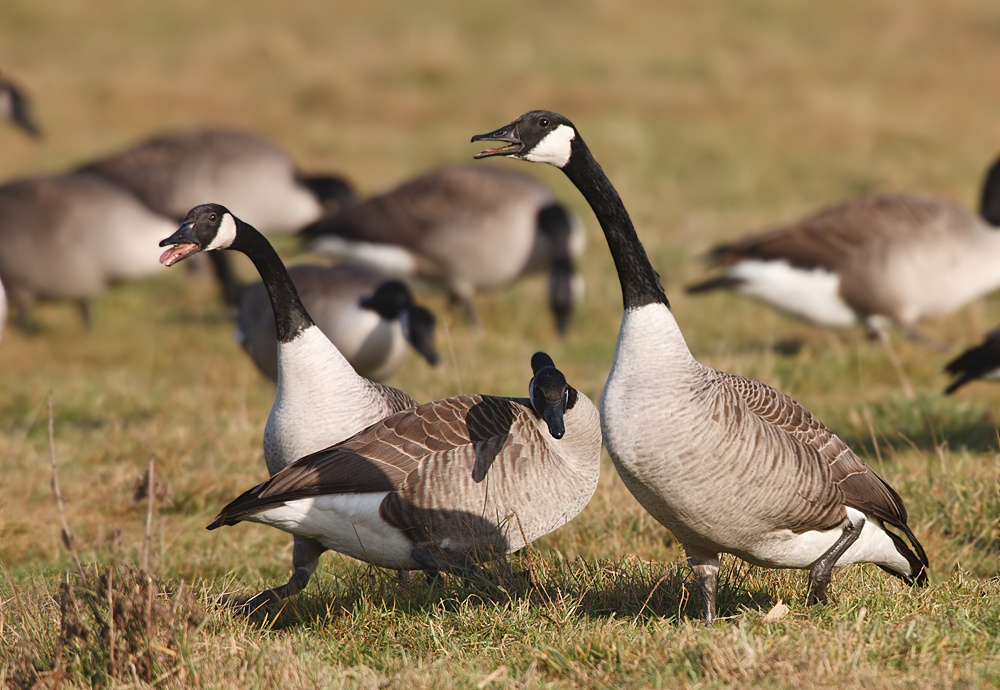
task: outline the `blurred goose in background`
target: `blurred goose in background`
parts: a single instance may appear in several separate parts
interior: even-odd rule
[[[218,203],[193,207],[178,230],[159,244],[168,248],[159,259],[164,265],[170,266],[201,251],[232,250],[245,254],[255,265],[266,288],[276,320],[277,387],[274,402],[264,430],[263,446],[268,472],[273,476],[299,458],[337,443],[393,413],[416,406],[416,402],[403,392],[360,376],[333,343],[325,336],[304,306],[282,261],[263,235]],[[296,536],[293,550],[293,574],[285,585],[262,592],[245,604],[248,611],[296,593],[306,586],[325,548],[321,543],[303,536]]]
[[[559,166],[589,202],[604,231],[623,291],[624,313],[614,358],[601,403],[601,422],[605,444],[623,481],[642,506],[679,540],[699,581],[706,623],[716,616],[715,594],[720,553],[729,553],[760,567],[809,569],[809,603],[825,602],[833,568],[859,562],[872,562],[908,583],[925,583],[928,558],[907,524],[907,513],[900,496],[815,417],[789,397],[761,383],[706,367],[695,360],[686,344],[661,285],[618,194],[571,122],[553,111],[531,111],[498,130],[471,139],[504,143],[476,154],[477,158],[501,155]],[[888,525],[905,534],[909,547]]]
[[[305,228],[302,233],[311,248],[349,262],[367,265],[391,277],[437,285],[447,291],[453,302],[462,305],[470,321],[477,323],[474,296],[478,290],[500,288],[533,271],[549,271],[549,300],[559,333],[566,332],[574,304],[582,289],[582,281],[574,269],[573,260],[582,252],[585,239],[583,227],[547,188],[531,178],[505,169],[464,166],[446,167],[425,173],[388,191],[356,203]]]
[[[153,212],[126,190],[98,176],[81,173],[66,174],[17,180],[0,186],[0,275],[19,326],[24,330],[31,330],[30,310],[36,301],[75,301],[87,326],[91,326],[90,302],[115,284],[160,273],[156,249],[159,239],[176,227],[173,221]]]
[[[30,101],[21,89],[15,84],[6,79],[0,77],[0,119],[8,120],[34,138],[41,138],[42,133],[37,124]]]
[[[571,387],[546,353],[536,353],[531,360],[533,374],[526,399],[467,394],[430,402],[386,418],[338,445],[305,457],[225,506],[208,529],[250,520],[315,540],[330,549],[381,567],[467,575],[475,571],[475,564],[511,553],[565,524],[584,508],[596,490],[600,469],[601,435],[598,411],[589,399]]]
[[[432,365],[437,364],[438,356],[434,343],[434,316],[429,310],[414,303],[412,293],[403,282],[386,279],[375,271],[353,265],[325,266],[300,264],[287,269],[304,306],[322,332],[338,349],[360,375],[375,381],[386,380],[402,366],[408,343]],[[237,329],[236,338],[264,376],[273,381],[277,380],[276,326],[266,286],[260,281],[244,290],[239,312],[236,317]]]
[[[920,338],[915,326],[920,320],[945,315],[1000,287],[1000,227],[1000,160],[988,170],[982,192],[979,216],[950,201],[920,194],[886,194],[851,200],[823,210],[794,223],[717,246],[710,253],[711,261],[723,269],[720,276],[689,287],[688,293],[701,293],[719,289],[730,289],[765,302],[785,312],[821,325],[846,327],[861,321],[872,335],[880,335],[889,322],[912,338]]]
[[[945,393],[950,395],[966,384],[975,380],[992,381],[1000,381],[1000,326],[987,333],[980,344],[966,350],[947,364],[945,368],[945,372],[957,378],[946,388]]]
[[[353,194],[349,183],[337,176],[306,176],[299,172],[289,154],[273,143],[255,134],[231,129],[191,129],[161,135],[84,166],[82,170],[103,176],[130,190],[151,209],[178,222],[192,207],[209,202],[220,203],[230,208],[265,235],[293,233],[351,199]],[[227,305],[238,306],[240,287],[222,254],[213,254],[213,263],[222,284]]]

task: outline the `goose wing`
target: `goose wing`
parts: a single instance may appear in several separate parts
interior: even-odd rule
[[[736,394],[753,414],[769,426],[781,432],[792,444],[783,444],[783,451],[794,453],[804,474],[797,475],[796,480],[825,481],[838,488],[844,504],[908,531],[906,509],[898,493],[883,479],[860,459],[845,443],[812,414],[790,397],[760,382],[742,377],[724,374],[727,387]],[[819,473],[807,470],[818,469]]]
[[[869,254],[877,251],[898,236],[912,237],[920,234],[921,230],[936,226],[938,220],[958,221],[956,214],[966,220],[967,213],[947,202],[928,196],[896,194],[874,196],[851,200],[822,210],[795,223],[748,236],[734,242],[720,245],[711,250],[709,258],[712,263],[725,266],[747,259],[784,260],[799,268],[835,270],[858,252]]]
[[[451,469],[480,482],[502,451],[506,454],[520,452],[508,440],[512,428],[530,414],[526,401],[477,395],[464,395],[432,402],[387,417],[340,444],[305,456],[261,484],[247,491],[224,508],[209,528],[238,522],[247,515],[284,502],[313,496],[348,493],[401,492],[408,495],[415,491],[415,473],[430,462],[436,462],[435,474]],[[431,494],[442,489],[430,487]]]

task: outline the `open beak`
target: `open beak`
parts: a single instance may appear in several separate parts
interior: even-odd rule
[[[479,159],[493,156],[506,155],[515,155],[523,151],[524,145],[517,133],[516,121],[492,132],[485,134],[474,135],[471,139],[472,142],[483,141],[495,141],[508,143],[510,145],[487,149],[475,154],[474,158]]]
[[[176,232],[158,244],[162,247],[170,247],[160,257],[159,262],[168,267],[201,250],[201,247],[194,236],[194,222],[184,222]]]

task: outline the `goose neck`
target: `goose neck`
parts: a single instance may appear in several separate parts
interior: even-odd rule
[[[275,318],[278,343],[288,343],[304,330],[315,324],[302,303],[291,277],[274,248],[260,232],[239,220],[237,239],[231,248],[244,253],[256,267],[267,291]]]
[[[660,282],[659,276],[652,266],[635,230],[630,217],[617,191],[582,140],[577,137],[573,154],[563,170],[588,202],[599,222],[607,240],[621,284],[625,309],[635,308],[654,303],[669,304]]]

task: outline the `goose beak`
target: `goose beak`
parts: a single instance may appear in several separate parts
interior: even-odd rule
[[[471,138],[471,142],[484,141],[496,141],[508,143],[510,145],[487,149],[475,154],[474,158],[479,159],[493,156],[504,155],[515,155],[523,151],[524,145],[518,135],[516,121],[505,126],[490,133],[475,135]]]
[[[560,401],[552,404],[547,405],[542,417],[548,427],[550,434],[557,440],[562,438],[565,433],[564,417],[562,407]]]
[[[194,235],[194,222],[184,222],[176,232],[158,244],[162,247],[170,247],[160,257],[159,262],[168,267],[201,250],[201,248]]]

